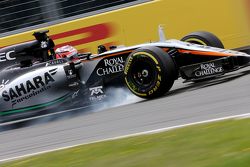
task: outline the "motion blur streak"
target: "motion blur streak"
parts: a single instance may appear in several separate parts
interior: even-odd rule
[[[37,124],[44,123],[46,123],[60,119],[66,119],[72,117],[77,116],[80,114],[85,114],[93,112],[99,112],[106,109],[110,108],[138,102],[144,100],[130,93],[130,91],[125,88],[110,88],[105,92],[111,96],[106,100],[96,104],[91,104],[86,106],[73,108],[74,109],[67,109],[61,108],[61,110],[57,112],[53,113],[49,113],[44,115],[40,115],[30,118],[23,119],[5,123],[0,124],[0,132],[2,131],[9,130],[15,128],[20,128],[24,126],[26,127],[29,126],[33,126]]]
[[[112,94],[113,96],[114,97],[110,98],[106,101],[99,105],[97,105],[93,107],[93,111],[95,112],[106,109],[113,107],[116,107],[124,105],[129,104],[135,103],[144,100],[132,94],[128,89],[124,88],[112,88],[107,90],[107,94]]]

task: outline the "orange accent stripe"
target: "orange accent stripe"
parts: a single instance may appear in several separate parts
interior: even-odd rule
[[[123,54],[130,53],[134,51],[135,50],[127,50],[125,51],[124,51],[116,53],[111,54],[104,56],[96,57],[91,59],[91,60],[95,60],[103,58],[109,58],[107,57],[117,56]],[[164,51],[168,51],[170,49],[168,48],[162,48]],[[84,60],[81,62],[85,62],[90,60]]]
[[[123,54],[129,53],[133,51],[134,50],[126,50],[128,51],[124,51],[116,53],[110,54],[105,56],[101,56],[99,57],[93,58],[93,60],[101,58],[106,58],[114,56],[117,56]]]
[[[208,56],[220,56],[218,57],[225,56],[233,56],[233,54],[227,53],[214,52],[206,51],[201,51],[187,50],[180,49],[178,50],[180,53],[189,54],[199,55]]]
[[[162,50],[166,52],[169,51],[169,48],[162,48]]]
[[[130,53],[134,51],[135,50],[125,50],[127,51],[117,52],[119,53],[114,53],[109,55],[98,57],[91,59],[93,60],[101,58],[105,58],[109,57],[116,56],[123,54]],[[168,51],[170,49],[168,48],[162,48],[164,51]]]

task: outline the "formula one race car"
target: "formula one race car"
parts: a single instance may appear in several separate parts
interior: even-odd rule
[[[244,53],[231,50],[225,50],[223,45],[219,39],[213,34],[206,32],[194,32],[184,37],[181,41],[177,40],[165,40],[161,26],[159,29],[160,38],[160,42],[149,43],[128,47],[109,47],[112,49],[107,49],[102,45],[98,47],[98,54],[84,53],[78,53],[72,47],[60,48],[54,51],[55,44],[47,35],[47,31],[34,32],[36,40],[0,49],[0,113],[2,121],[6,121],[28,117],[35,114],[42,114],[46,111],[63,107],[69,108],[101,101],[111,96],[105,91],[109,88],[127,86],[132,93],[140,97],[148,99],[158,97],[163,95],[170,90],[175,80],[181,77],[188,81],[197,81],[210,78],[230,72],[249,65],[250,59],[250,55]]]

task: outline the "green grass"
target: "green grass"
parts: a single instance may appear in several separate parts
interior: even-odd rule
[[[240,120],[231,120],[188,127],[157,134],[147,135],[104,142],[80,146],[69,149],[43,154],[7,163],[1,165],[8,167],[86,167],[168,167],[250,167],[250,119],[242,119]]]

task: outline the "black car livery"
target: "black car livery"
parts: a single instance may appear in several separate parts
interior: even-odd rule
[[[175,80],[181,77],[187,81],[193,81],[212,78],[248,66],[250,61],[250,55],[232,50],[226,50],[220,40],[212,34],[207,32],[196,32],[186,36],[181,40],[166,40],[160,35],[160,42],[142,44],[129,47],[111,47],[112,49],[101,52],[97,55],[86,53],[78,53],[78,60],[55,59],[54,50],[55,43],[47,35],[48,31],[34,32],[36,40],[0,49],[0,115],[3,121],[18,119],[39,113],[40,115],[44,111],[57,109],[61,106],[68,108],[73,108],[80,105],[87,105],[95,102],[99,102],[110,96],[106,90],[111,87],[127,87],[134,94],[140,97],[149,99],[161,96],[170,90]],[[163,34],[161,27],[159,30],[161,35]]]

